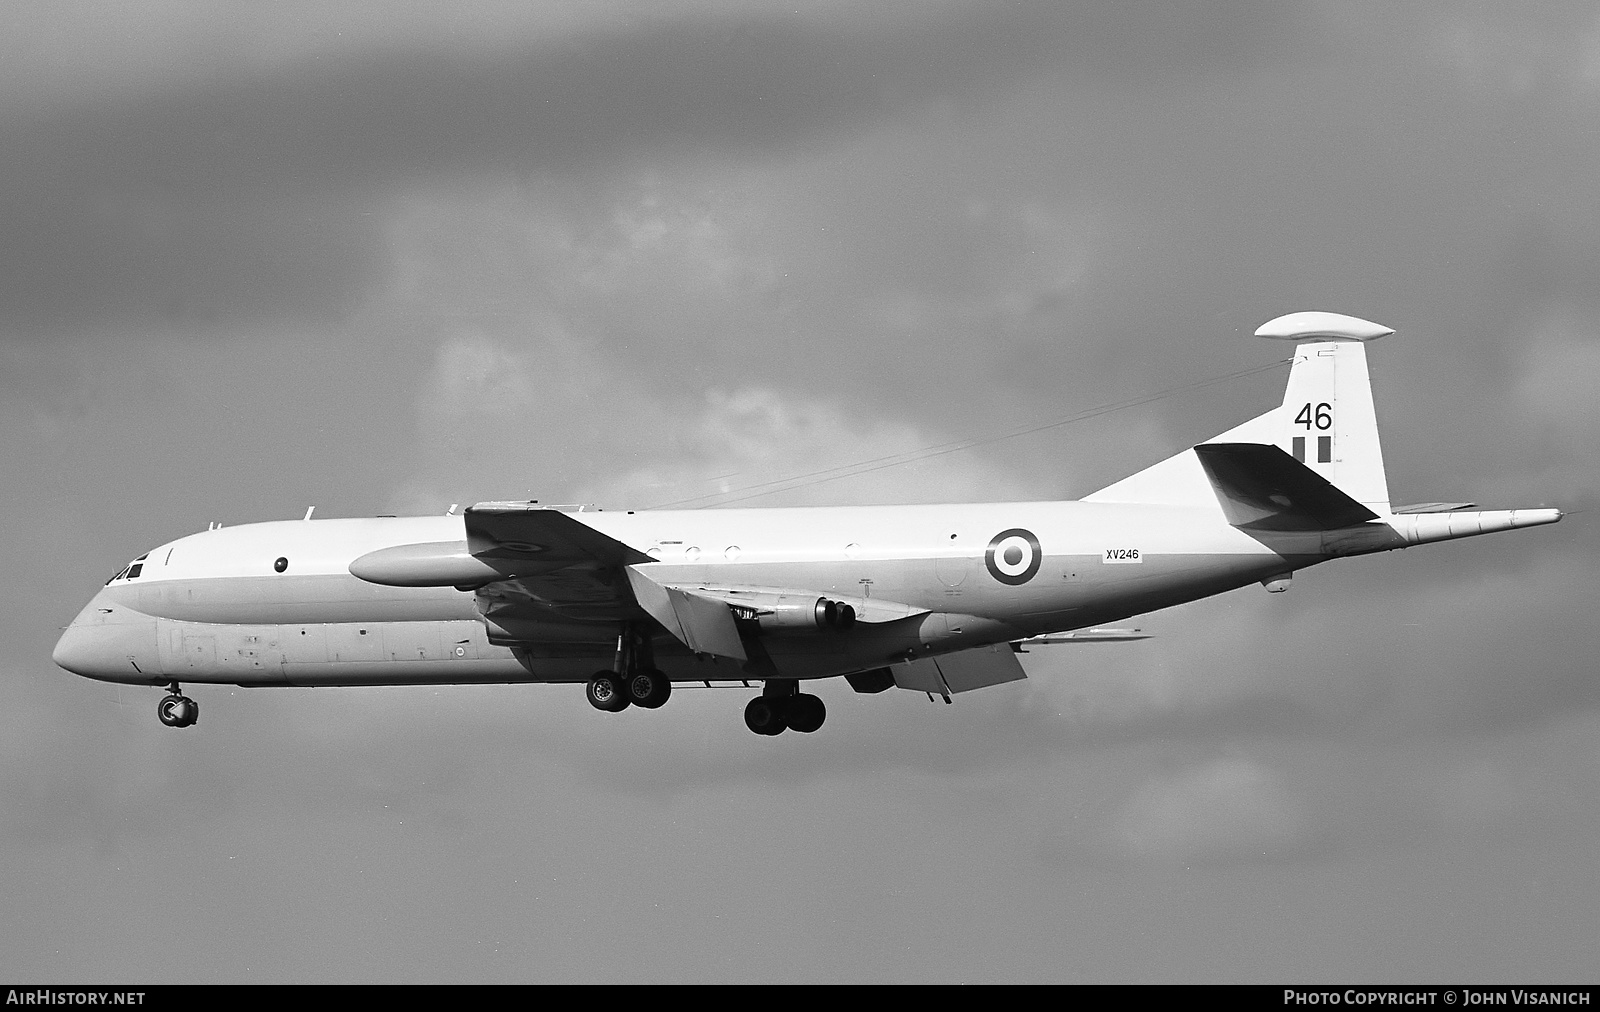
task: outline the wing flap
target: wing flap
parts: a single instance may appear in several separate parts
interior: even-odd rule
[[[732,611],[726,603],[717,599],[670,587],[664,588],[681,631],[683,640],[694,652],[714,654],[744,661],[747,657]]]
[[[635,599],[641,607],[674,636],[696,653],[707,653],[734,658],[743,661],[748,659],[732,610],[727,602],[711,596],[656,582],[636,568],[630,566],[626,571]]]
[[[896,686],[904,688],[947,696],[953,694],[1026,678],[1026,674],[1009,644],[1001,643],[961,651],[936,657],[926,657],[895,665],[891,668]]]

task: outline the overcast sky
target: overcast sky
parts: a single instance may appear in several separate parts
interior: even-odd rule
[[[1600,17],[1592,3],[652,3],[0,5],[0,475],[5,559],[0,766],[0,977],[44,981],[1593,981],[1600,942],[1600,540],[1589,512],[1552,527],[1325,565],[1272,597],[1255,587],[1139,620],[1155,640],[1030,653],[1030,679],[934,705],[909,691],[864,697],[824,682],[825,730],[763,739],[743,728],[744,691],[681,691],[663,711],[598,714],[576,686],[249,690],[196,686],[202,723],[178,732],[156,722],[157,690],[95,684],[50,664],[57,631],[128,558],[212,522],[429,511],[488,498],[713,507],[762,482],[1047,423],[1124,400],[1142,405],[956,453],[746,500],[743,505],[1075,498],[1277,404],[1283,369],[1149,398],[1284,357],[1252,329],[1290,310],[1349,312],[1399,330],[1369,348],[1393,498],[1592,510],[1600,490]]]

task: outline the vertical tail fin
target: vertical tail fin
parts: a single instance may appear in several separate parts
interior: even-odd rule
[[[1296,313],[1274,319],[1256,330],[1257,336],[1298,342],[1282,405],[1205,442],[1210,443],[1256,443],[1276,445],[1379,516],[1390,514],[1390,504],[1365,352],[1365,342],[1393,333],[1392,329],[1352,317],[1326,313]],[[1085,497],[1086,501],[1208,505],[1216,503],[1215,493],[1194,453],[1187,450]]]
[[[1382,516],[1390,512],[1390,502],[1367,364],[1365,342],[1393,333],[1390,329],[1353,318],[1320,313],[1299,313],[1277,318],[1257,329],[1257,336],[1298,341],[1283,404],[1259,441],[1276,444],[1355,500]]]

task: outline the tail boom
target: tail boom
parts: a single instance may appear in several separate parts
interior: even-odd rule
[[[1385,518],[1388,525],[1405,540],[1406,546],[1455,539],[1559,522],[1563,514],[1556,508],[1526,509],[1399,514]]]
[[[1328,559],[1370,554],[1430,543],[1555,523],[1562,518],[1561,510],[1550,508],[1416,514],[1393,514],[1361,524],[1336,529],[1313,532],[1251,532],[1253,536],[1286,557],[1309,559]]]

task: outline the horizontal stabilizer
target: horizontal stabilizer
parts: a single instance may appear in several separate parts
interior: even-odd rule
[[[1026,674],[1009,644],[1001,643],[934,657],[925,657],[891,667],[896,686],[943,696],[1026,678]]]
[[[1376,519],[1378,515],[1276,446],[1253,443],[1209,443],[1193,447],[1230,525],[1252,531],[1325,531],[1358,525]]]

